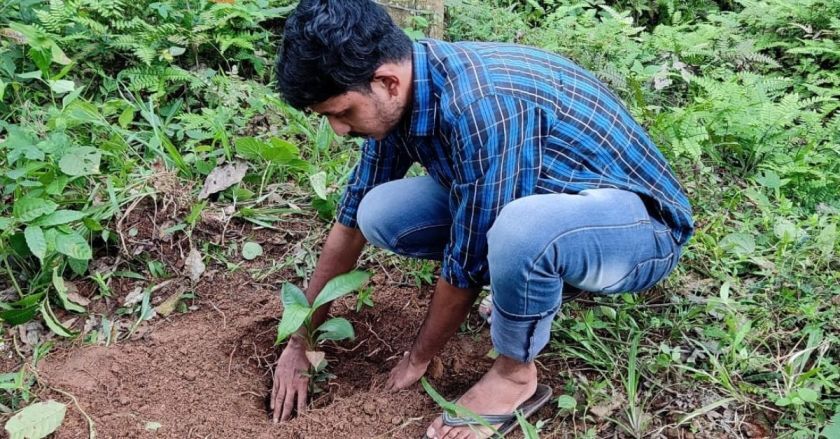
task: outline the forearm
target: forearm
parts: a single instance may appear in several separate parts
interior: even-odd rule
[[[308,301],[312,303],[325,284],[336,276],[346,273],[354,268],[367,240],[358,229],[350,228],[336,222],[331,229],[324,244],[313,274],[310,279],[309,284],[305,292]],[[326,319],[331,303],[318,309],[313,315],[312,322],[312,327],[317,327]]]
[[[443,279],[439,278],[425,319],[410,352],[411,360],[415,364],[427,363],[439,352],[446,343],[455,333],[468,314],[481,288],[465,289],[454,287]]]

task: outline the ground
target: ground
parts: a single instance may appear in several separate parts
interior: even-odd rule
[[[386,266],[370,267],[375,306],[356,313],[354,296],[343,298],[333,308],[333,314],[348,317],[356,330],[356,340],[328,346],[329,371],[335,375],[312,400],[310,412],[285,424],[272,425],[266,406],[271,384],[271,369],[280,350],[274,344],[278,320],[282,313],[279,292],[282,281],[300,281],[289,267],[276,271],[258,283],[252,275],[295,250],[294,236],[300,239],[324,228],[311,220],[283,225],[287,232],[256,231],[241,223],[241,230],[263,242],[266,254],[236,271],[210,268],[195,286],[196,297],[190,311],[154,319],[141,325],[131,338],[106,346],[59,345],[36,369],[43,388],[41,400],[52,398],[70,403],[74,397],[79,404],[69,404],[68,416],[55,438],[87,437],[90,417],[99,438],[122,437],[224,438],[235,437],[420,437],[440,410],[419,385],[394,393],[382,390],[390,368],[410,345],[421,324],[433,286],[426,284],[419,287],[394,278]],[[474,315],[468,326],[451,341],[430,369],[431,384],[448,398],[456,398],[491,366],[489,332]],[[152,216],[147,208],[134,213],[132,223],[138,231],[126,246],[156,242]],[[153,254],[175,271],[180,251],[176,241],[162,247],[158,241]],[[115,283],[113,303],[120,303],[136,286],[123,280]],[[173,282],[154,295],[166,298],[180,287]],[[553,411],[546,408],[540,416],[550,417]]]

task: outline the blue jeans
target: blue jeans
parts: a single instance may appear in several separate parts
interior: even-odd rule
[[[509,203],[502,209],[488,233],[488,261],[493,300],[491,335],[494,347],[501,354],[522,362],[530,362],[548,344],[552,322],[561,305],[564,283],[589,292],[605,294],[645,290],[665,278],[676,265],[682,249],[673,239],[669,228],[649,212],[641,198],[634,193],[615,189],[593,189],[574,194],[543,194],[524,197]],[[448,208],[449,192],[429,177],[414,177],[385,183],[371,190],[361,202],[357,216],[360,229],[368,241],[377,246],[405,256],[440,260],[450,237],[451,216]]]

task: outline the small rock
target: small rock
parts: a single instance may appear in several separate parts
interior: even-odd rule
[[[359,426],[357,425],[361,425],[363,421],[361,417],[357,416],[354,416],[352,419],[353,424]]]
[[[111,372],[115,374],[119,374],[121,370],[119,364],[114,363],[111,367]]]
[[[373,402],[368,402],[363,405],[363,410],[367,415],[372,416],[376,413],[376,406]]]
[[[118,399],[119,403],[124,406],[129,404],[130,403],[130,399],[128,397],[124,396],[123,396]]]
[[[401,418],[398,416],[394,416],[393,418],[392,416],[391,423],[394,425],[399,425],[401,422]]]
[[[193,381],[197,378],[197,374],[195,371],[191,370],[187,371],[183,374],[183,378],[187,380],[188,381]]]
[[[442,362],[439,357],[434,357],[431,362],[428,368],[428,373],[430,378],[437,380],[442,377],[444,372],[444,368]]]

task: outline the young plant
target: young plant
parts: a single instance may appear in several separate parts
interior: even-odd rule
[[[312,316],[317,309],[360,288],[366,283],[370,276],[368,272],[355,271],[337,276],[328,282],[310,305],[303,292],[296,286],[290,283],[284,283],[282,290],[282,300],[284,307],[283,315],[279,324],[276,344],[280,344],[302,327],[306,330],[303,335],[306,348],[306,356],[316,373],[323,371],[326,366],[325,353],[317,349],[326,341],[331,340],[336,341],[355,338],[353,327],[349,321],[341,317],[329,319],[316,328],[312,324]]]

